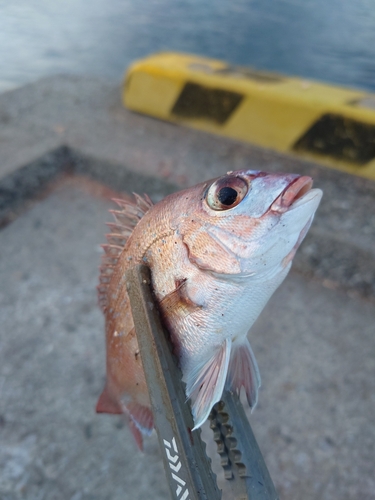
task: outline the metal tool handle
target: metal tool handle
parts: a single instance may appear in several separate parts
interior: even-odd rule
[[[177,362],[170,351],[170,344],[162,327],[151,291],[150,269],[140,264],[126,272],[127,287],[133,318],[152,406],[155,424],[162,452],[164,465],[173,499],[184,500],[219,500],[222,495],[216,484],[216,478],[211,469],[211,461],[206,455],[204,442],[200,439],[200,430],[191,431],[194,426],[189,403],[186,399],[185,392]],[[235,500],[278,500],[278,496],[244,410],[237,395],[225,390],[221,401],[215,405],[210,414],[210,420],[225,476],[229,480]]]
[[[278,496],[266,465],[246,415],[237,394],[224,390],[221,401],[214,406],[209,417],[220,457],[226,479],[228,478],[235,500],[278,500]]]
[[[151,281],[149,269],[141,264],[129,270],[126,274],[127,287],[131,308],[154,416],[155,427],[157,431],[162,453],[165,469],[173,499],[184,500],[218,500],[222,497],[216,483],[216,478],[211,469],[210,465],[211,461],[206,455],[204,442],[200,439],[200,430],[191,431],[194,426],[189,404],[186,400],[184,387],[181,381],[181,373],[172,354],[156,309],[150,287]]]

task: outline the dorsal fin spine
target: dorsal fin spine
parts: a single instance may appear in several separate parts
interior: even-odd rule
[[[140,220],[136,215],[130,214],[132,218],[129,217],[129,215],[125,215],[124,212],[115,210],[110,210],[110,212],[115,218],[115,219],[119,224],[124,225],[129,225],[127,226],[133,229],[139,220]]]
[[[115,246],[120,246],[121,248],[125,248],[124,247],[128,238],[125,236],[121,234],[110,233],[105,235],[108,242],[108,244]]]
[[[101,262],[99,284],[97,288],[98,292],[98,301],[101,308],[104,312],[107,306],[107,296],[108,286],[115,267],[118,263],[118,259],[124,248],[135,227],[145,214],[154,204],[147,195],[141,196],[133,192],[134,197],[134,201],[118,199],[118,198],[112,200],[122,209],[118,210],[108,210],[113,215],[115,222],[106,223],[112,232],[106,234],[107,243],[100,246],[104,249]]]
[[[117,265],[118,259],[114,257],[105,255],[103,255],[101,261],[101,267],[107,266],[111,266],[113,267]]]
[[[113,233],[118,233],[123,234],[128,231],[131,232],[133,229],[134,228],[129,225],[124,225],[119,223],[114,222],[109,223],[106,223],[106,225],[110,228]]]
[[[123,248],[124,247],[116,245],[108,244],[103,244],[101,246],[106,254],[110,256],[118,257],[121,252]]]

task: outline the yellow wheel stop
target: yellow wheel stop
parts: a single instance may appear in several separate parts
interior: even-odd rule
[[[128,70],[123,89],[123,100],[126,107],[134,111],[258,145],[264,147],[310,159],[347,172],[375,179],[375,94],[335,86],[241,67],[230,66],[225,62],[192,55],[173,53],[160,53],[135,62]]]

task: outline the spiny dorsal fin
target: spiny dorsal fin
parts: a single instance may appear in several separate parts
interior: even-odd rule
[[[107,224],[111,232],[106,234],[107,244],[102,245],[104,252],[101,262],[98,291],[98,299],[101,310],[105,311],[107,304],[107,291],[111,276],[118,261],[118,259],[124,247],[134,228],[153,204],[148,195],[144,194],[143,197],[133,192],[135,200],[117,199],[112,199],[120,208],[120,210],[108,210],[113,214],[115,221]]]

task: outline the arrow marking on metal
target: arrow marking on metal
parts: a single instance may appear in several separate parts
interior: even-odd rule
[[[178,462],[177,465],[173,465],[170,463],[169,465],[171,469],[175,472],[178,472],[180,470],[181,466],[181,462]]]
[[[166,454],[169,462],[170,469],[176,473],[180,471],[182,464],[179,460],[178,450],[176,442],[174,436],[171,442],[164,439],[163,440],[165,447]],[[174,473],[172,471],[172,478],[177,482],[176,497],[178,498],[180,494],[183,490],[183,488],[187,483]],[[188,499],[189,493],[188,487],[186,488],[179,500],[184,500]],[[171,451],[172,447],[176,455],[171,455]]]

